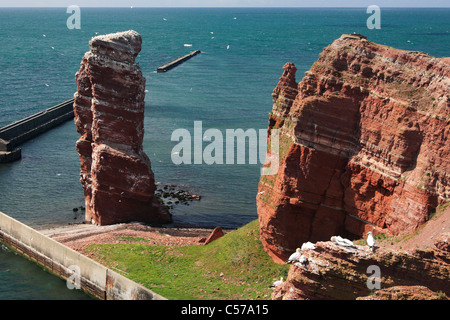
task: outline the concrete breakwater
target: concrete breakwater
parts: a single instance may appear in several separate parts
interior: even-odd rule
[[[47,131],[56,126],[59,125],[68,120],[73,119],[74,115],[73,108],[73,99],[69,100],[20,120],[6,126],[0,128],[0,163],[12,162],[21,158],[21,150],[18,146],[42,133]]]
[[[166,72],[172,69],[182,63],[190,59],[201,52],[200,50],[195,50],[186,55],[180,57],[172,61],[157,68],[157,72],[159,73]]]
[[[48,237],[28,226],[0,212],[0,242],[12,250],[19,253],[32,261],[36,262],[50,272],[65,280],[72,285],[97,298],[103,300],[166,300],[165,298],[102,265],[74,250]]]

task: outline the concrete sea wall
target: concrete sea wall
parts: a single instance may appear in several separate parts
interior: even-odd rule
[[[160,73],[166,72],[170,70],[184,62],[190,59],[201,52],[200,50],[197,50],[193,51],[188,54],[173,60],[166,64],[157,68],[157,72]]]
[[[14,161],[21,158],[21,150],[18,146],[44,132],[45,132],[58,125],[73,118],[74,117],[73,104],[74,99],[71,99],[55,106],[8,125],[0,128],[0,163],[4,163]]]
[[[8,247],[40,265],[50,272],[65,280],[73,281],[73,285],[79,285],[80,289],[97,298],[103,300],[166,300],[165,298],[144,287],[72,249],[44,235],[30,227],[0,212],[0,241]]]

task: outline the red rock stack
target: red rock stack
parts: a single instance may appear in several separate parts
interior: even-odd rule
[[[111,34],[98,36],[90,40],[90,51],[85,54],[82,60],[80,70],[76,73],[77,89],[74,98],[75,124],[81,137],[76,144],[81,164],[80,180],[85,193],[86,215],[85,220],[100,225],[137,221],[149,223],[171,223],[171,216],[167,209],[161,205],[154,195],[155,183],[150,161],[143,150],[145,95],[145,79],[135,59],[141,50],[142,38],[135,30]]]

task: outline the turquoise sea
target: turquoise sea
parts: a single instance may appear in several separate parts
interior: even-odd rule
[[[20,9],[0,8],[0,127],[71,98],[76,89],[75,76],[90,39],[95,35],[134,29],[143,36],[143,48],[137,59],[147,80],[144,150],[151,159],[156,180],[162,183],[173,183],[202,196],[201,201],[174,208],[173,213],[175,222],[214,227],[236,228],[257,218],[255,200],[261,164],[176,165],[171,162],[171,154],[176,142],[171,141],[171,132],[182,127],[193,133],[194,121],[202,121],[203,131],[213,127],[225,133],[225,129],[266,129],[272,105],[271,93],[277,83],[286,62],[296,63],[298,81],[314,62],[323,48],[345,33],[361,33],[372,41],[403,49],[423,51],[435,56],[450,56],[450,9],[407,9],[381,8],[381,29],[368,29],[366,8],[171,8],[81,8],[81,29],[68,29],[66,23],[69,16],[65,8]],[[79,180],[79,160],[74,146],[78,136],[73,121],[68,122],[22,145],[22,161],[0,165],[0,211],[34,227],[81,222],[81,211],[74,213],[72,209],[83,204],[83,195]],[[18,299],[18,295],[9,293],[21,277],[0,269],[0,299]],[[196,49],[203,53],[166,73],[155,73],[158,66]],[[42,298],[40,282],[29,285],[36,298]],[[8,254],[0,250],[0,264],[9,259]],[[32,299],[32,293],[21,298]],[[17,268],[22,268],[22,262],[17,262]]]

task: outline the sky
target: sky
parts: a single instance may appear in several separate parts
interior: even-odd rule
[[[109,0],[35,0],[0,0],[0,7],[67,7],[71,5],[77,5],[81,7],[128,7],[132,6],[137,7],[367,7],[370,5],[377,5],[381,7],[450,7],[450,0],[348,0],[115,0],[117,1]]]

